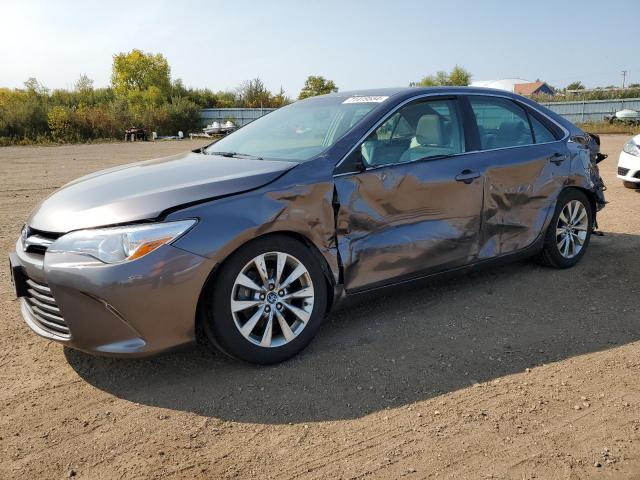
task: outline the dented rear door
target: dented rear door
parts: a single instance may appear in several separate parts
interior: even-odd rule
[[[554,142],[475,153],[476,162],[485,165],[484,202],[480,243],[479,259],[485,259],[521,250],[533,244],[543,232],[545,221],[553,212],[557,198],[566,180],[570,166],[569,153],[564,142]]]
[[[522,250],[533,244],[543,232],[546,220],[553,212],[557,198],[567,179],[571,162],[569,151],[564,141],[558,140],[544,118],[514,100],[496,96],[468,95],[470,113],[474,117],[477,130],[479,151],[470,154],[475,165],[481,166],[484,172],[484,202],[481,227],[479,259],[486,259]]]

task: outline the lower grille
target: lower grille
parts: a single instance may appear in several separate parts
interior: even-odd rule
[[[625,176],[628,174],[629,170],[628,168],[618,167],[618,175]]]
[[[27,278],[27,295],[25,298],[33,318],[39,325],[43,329],[60,336],[70,336],[70,331],[57,305],[49,287],[45,284],[39,283]]]

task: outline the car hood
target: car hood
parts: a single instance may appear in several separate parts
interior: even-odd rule
[[[45,232],[64,233],[74,230],[156,218],[167,209],[190,203],[250,190],[266,185],[297,164],[293,162],[224,157],[190,152],[185,154],[112,168],[82,177],[64,186],[45,199],[32,213],[28,221],[29,227]]]

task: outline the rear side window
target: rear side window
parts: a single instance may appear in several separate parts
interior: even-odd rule
[[[542,143],[553,142],[557,140],[553,133],[534,116],[529,114],[529,116],[535,139],[535,143]]]
[[[482,150],[533,144],[533,138],[527,114],[523,108],[508,100],[497,98],[469,96],[469,101],[477,122]]]

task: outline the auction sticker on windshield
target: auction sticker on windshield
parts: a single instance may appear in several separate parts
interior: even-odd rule
[[[342,102],[343,104],[360,103],[380,103],[384,101],[390,97],[387,96],[355,96],[349,98]]]

